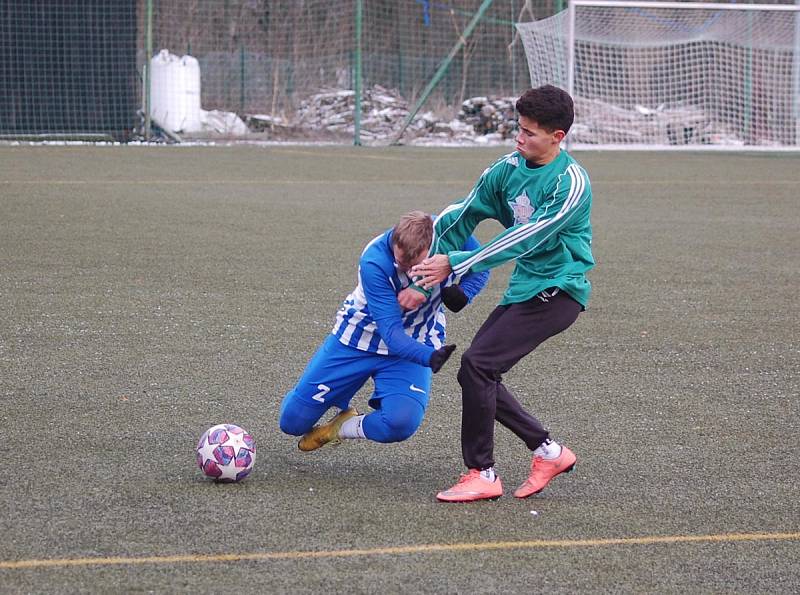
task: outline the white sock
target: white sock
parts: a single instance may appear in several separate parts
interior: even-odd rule
[[[491,467],[483,470],[481,470],[480,475],[484,478],[492,482],[494,482],[496,478],[496,474],[494,469],[495,468]]]
[[[343,439],[365,439],[366,437],[363,430],[362,424],[366,415],[360,415],[347,419],[341,426],[339,433],[339,437]]]
[[[533,451],[534,456],[539,456],[547,460],[557,459],[561,453],[561,446],[556,442],[550,439],[548,439]]]

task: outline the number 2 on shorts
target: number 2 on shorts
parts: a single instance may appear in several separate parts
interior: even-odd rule
[[[331,388],[324,384],[320,384],[316,387],[319,389],[319,392],[313,395],[311,398],[321,403],[324,403],[325,394],[326,396],[330,392]]]

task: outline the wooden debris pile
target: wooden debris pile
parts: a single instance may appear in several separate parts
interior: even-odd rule
[[[478,136],[495,135],[500,139],[510,139],[515,135],[517,127],[515,105],[515,98],[504,98],[474,97],[463,102],[458,119],[470,125]]]
[[[512,99],[479,97],[465,101],[456,117],[449,119],[438,117],[431,111],[418,113],[403,135],[403,141],[410,144],[445,143],[484,143],[511,138],[516,124]],[[308,138],[351,138],[355,129],[354,116],[355,94],[353,90],[327,89],[310,96],[301,102],[293,118],[288,120],[265,115],[248,115],[246,121],[252,132],[285,137],[291,133]],[[408,102],[397,92],[377,85],[362,91],[362,113],[360,125],[361,137],[366,142],[390,141],[401,129],[410,112]]]
[[[355,92],[351,90],[326,90],[311,96],[301,102],[296,115],[296,125],[303,128],[324,132],[350,135],[354,134],[354,118]],[[360,125],[361,135],[365,140],[378,139],[388,139],[398,130],[409,113],[407,102],[397,93],[376,85],[362,91],[362,113]]]

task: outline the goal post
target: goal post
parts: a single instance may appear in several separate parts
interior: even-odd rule
[[[524,45],[533,87],[550,83],[569,90],[575,101],[576,119],[567,141],[577,148],[773,150],[800,150],[800,4],[728,4],[705,2],[666,2],[615,0],[572,0],[567,9],[547,19],[517,25]]]

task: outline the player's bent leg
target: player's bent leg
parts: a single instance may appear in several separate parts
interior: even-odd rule
[[[297,436],[306,434],[312,430],[316,422],[332,407],[347,410],[352,397],[369,377],[372,367],[370,360],[364,357],[365,353],[342,344],[331,334],[313,356],[295,387],[286,395],[282,403],[279,424],[282,431],[288,434]]]
[[[425,409],[419,402],[404,395],[388,395],[378,399],[373,399],[370,403],[378,408],[364,418],[362,427],[366,438],[376,442],[385,443],[399,442],[410,438],[419,427],[424,416]]]
[[[432,372],[430,368],[405,360],[384,357],[379,368],[373,376],[375,391],[368,404],[377,411],[365,417],[362,426],[366,438],[383,443],[404,441],[414,434],[420,425],[429,399]]]
[[[295,436],[300,436],[310,431],[314,425],[323,415],[327,411],[328,407],[324,406],[311,406],[298,397],[296,391],[292,390],[284,397],[281,407],[279,422],[279,426],[282,432]]]

